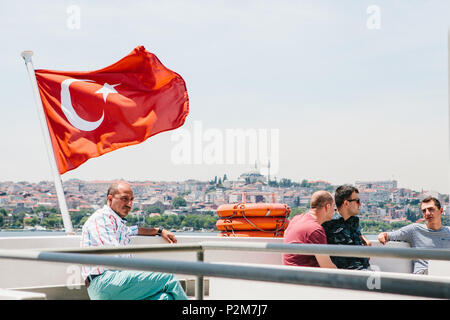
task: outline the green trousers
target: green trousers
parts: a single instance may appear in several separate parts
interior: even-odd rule
[[[148,272],[121,270],[110,271],[108,270],[101,275],[93,279],[88,288],[88,293],[91,300],[186,300],[187,297],[177,278],[173,274],[169,274],[156,272]]]

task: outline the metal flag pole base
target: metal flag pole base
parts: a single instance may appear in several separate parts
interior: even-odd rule
[[[56,192],[66,234],[71,235],[75,234],[73,229],[64,194],[61,178],[57,166],[52,146],[48,128],[43,109],[42,100],[41,100],[38,87],[35,73],[31,57],[32,57],[33,53],[32,51],[23,51],[21,55],[25,62],[33,90],[33,94],[38,112],[44,137],[44,139],[51,168],[53,174]]]

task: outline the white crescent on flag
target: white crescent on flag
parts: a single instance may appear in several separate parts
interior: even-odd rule
[[[72,78],[64,80],[61,84],[61,106],[62,110],[70,124],[76,128],[83,131],[92,131],[99,127],[103,121],[104,117],[104,113],[103,111],[100,119],[94,122],[83,119],[77,114],[72,105],[70,92],[69,87],[73,82],[82,81],[93,82],[95,81],[84,79],[74,79]]]

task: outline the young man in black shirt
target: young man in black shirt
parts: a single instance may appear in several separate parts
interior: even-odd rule
[[[361,234],[359,226],[359,218],[357,217],[361,203],[359,197],[359,193],[358,189],[350,185],[344,185],[338,187],[335,192],[335,201],[338,212],[341,217],[338,219],[334,219],[326,222],[322,225],[325,231],[327,238],[327,243],[330,244],[355,245],[371,245],[370,241]],[[355,269],[359,270],[368,269],[370,266],[368,258],[354,257],[342,257],[332,256],[331,259],[336,266],[341,269]]]

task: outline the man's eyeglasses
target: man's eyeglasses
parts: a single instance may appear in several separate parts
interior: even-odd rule
[[[359,198],[355,198],[357,199],[352,199],[346,200],[349,202],[356,201],[358,205],[359,204],[361,203]]]

